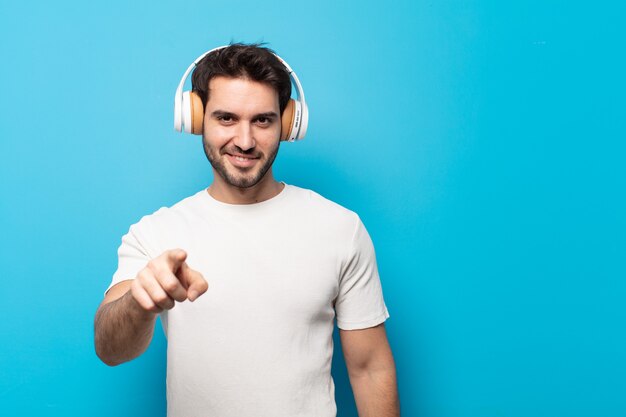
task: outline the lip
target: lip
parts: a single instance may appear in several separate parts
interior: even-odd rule
[[[259,158],[255,157],[252,158],[246,155],[226,154],[227,159],[229,160],[230,164],[238,168],[249,168],[255,165]],[[245,158],[243,159],[237,159],[239,158]]]

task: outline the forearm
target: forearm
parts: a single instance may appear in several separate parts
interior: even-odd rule
[[[147,348],[152,338],[156,319],[156,314],[145,311],[136,303],[129,291],[123,296],[116,300],[103,305],[97,311],[94,325],[95,331],[95,348],[98,356],[106,365],[114,366],[133,359],[142,354]]]
[[[359,417],[399,417],[400,413],[399,400],[397,387],[395,367],[392,366],[386,369],[382,369],[366,371],[356,375],[350,375],[350,379],[358,411]]]

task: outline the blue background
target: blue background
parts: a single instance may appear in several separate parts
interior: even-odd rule
[[[170,205],[208,185],[212,176],[198,137],[176,134],[172,128],[174,90],[185,68],[199,53],[230,41],[266,41],[295,68],[304,86],[311,113],[309,132],[303,143],[283,144],[274,169],[278,179],[317,191],[359,213],[375,242],[386,301],[392,316],[386,325],[397,364],[403,415],[437,417],[626,416],[626,256],[625,35],[623,2],[529,1],[524,2],[466,1],[342,2],[163,1],[36,2],[4,0],[0,5],[0,111],[1,241],[0,414],[10,416],[115,416],[164,415],[165,341],[161,329],[145,356],[114,369],[100,363],[93,350],[93,316],[116,266],[116,250],[129,225],[164,205]],[[339,416],[357,416],[338,344],[334,362]]]

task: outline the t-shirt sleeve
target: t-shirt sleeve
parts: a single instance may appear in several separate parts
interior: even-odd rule
[[[370,237],[360,219],[357,218],[357,223],[351,246],[341,272],[338,295],[335,304],[335,309],[338,327],[343,330],[363,329],[376,326],[390,317],[383,298],[382,289],[377,267],[374,248]]]
[[[144,268],[151,258],[138,236],[137,225],[133,225],[127,234],[122,237],[122,241],[118,251],[118,267],[113,276],[112,281],[105,293],[112,287],[118,283],[130,279],[134,279],[139,271]]]

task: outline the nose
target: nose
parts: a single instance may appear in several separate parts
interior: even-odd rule
[[[237,133],[233,141],[235,145],[244,151],[246,151],[255,147],[255,141],[251,123],[243,122],[239,124],[239,128]]]

